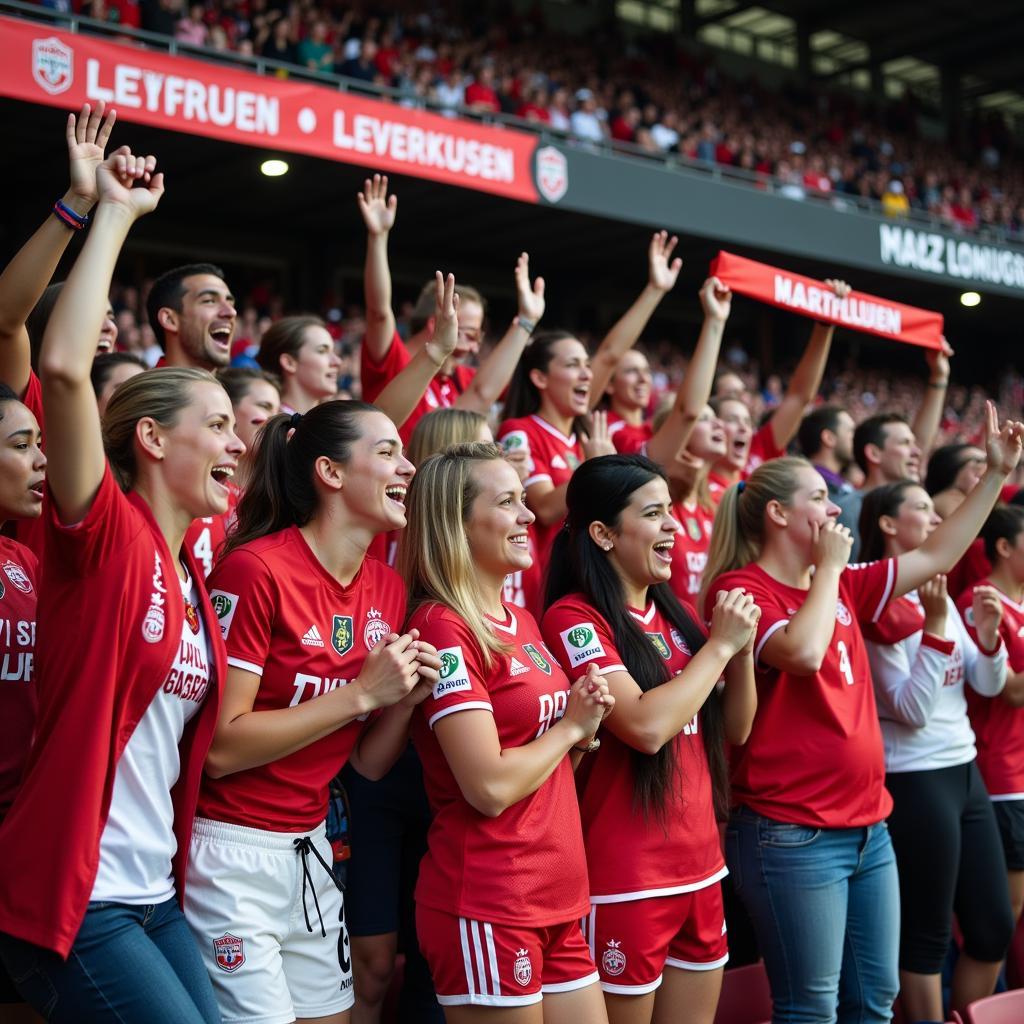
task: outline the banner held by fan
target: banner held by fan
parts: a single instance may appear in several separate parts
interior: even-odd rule
[[[943,343],[943,318],[941,314],[855,291],[843,300],[838,299],[830,287],[824,282],[726,252],[721,250],[711,264],[710,273],[734,292],[817,320],[922,347],[941,350]]]

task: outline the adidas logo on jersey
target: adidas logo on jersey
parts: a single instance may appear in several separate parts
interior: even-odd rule
[[[529,672],[529,667],[514,657],[512,657],[510,667],[510,676],[513,677],[521,675]]]
[[[325,645],[320,633],[316,625],[312,624],[302,638],[301,643],[305,646],[323,648]]]

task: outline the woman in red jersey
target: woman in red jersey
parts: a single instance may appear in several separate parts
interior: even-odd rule
[[[322,319],[311,315],[295,315],[282,318],[271,325],[261,338],[257,359],[262,369],[279,377],[282,383],[280,409],[287,414],[304,413],[336,395],[338,373],[341,363],[336,351],[335,343]]]
[[[24,778],[0,835],[0,952],[23,997],[51,1021],[108,1021],[113,1008],[121,1021],[198,1024],[220,1020],[212,988],[178,905],[199,783],[216,720],[224,662],[215,617],[182,538],[193,517],[225,512],[228,493],[225,484],[244,449],[235,434],[228,396],[211,375],[198,370],[166,369],[140,374],[120,387],[110,402],[101,428],[89,374],[114,265],[132,223],[155,208],[164,189],[153,158],[136,157],[122,147],[97,172],[99,203],[86,243],[51,316],[39,361],[50,459],[47,478],[50,497],[39,611],[37,733]],[[59,805],[62,814],[61,843],[41,842]]]
[[[418,934],[449,1024],[467,1024],[494,1019],[516,1024],[571,1024],[606,1021],[595,969],[578,925],[588,908],[586,864],[569,752],[587,749],[613,701],[603,680],[591,672],[572,686],[543,642],[539,628],[529,613],[501,601],[505,575],[530,564],[526,532],[532,520],[518,476],[496,445],[464,443],[431,457],[420,467],[410,493],[410,527],[399,551],[399,566],[410,588],[411,625],[439,649],[440,679],[414,719],[414,735],[434,816],[416,890]]]
[[[720,878],[726,873],[716,819],[727,807],[724,739],[742,744],[748,736],[756,704],[751,650],[759,609],[742,589],[718,595],[708,636],[692,608],[679,602],[668,586],[677,524],[665,478],[654,463],[640,456],[617,455],[589,461],[574,474],[567,493],[569,515],[553,549],[543,635],[572,680],[596,666],[617,702],[582,790],[581,809],[590,883],[590,910],[584,930],[600,973],[610,1024],[668,1021],[713,1024],[727,952]],[[725,673],[721,699],[715,686]]]
[[[330,866],[332,852],[325,833],[329,781],[349,761],[367,779],[381,779],[404,749],[413,708],[437,677],[437,653],[413,631],[397,635],[405,614],[405,589],[394,571],[365,553],[377,535],[406,526],[405,495],[413,474],[394,424],[375,407],[361,402],[331,401],[300,414],[276,416],[263,427],[249,483],[238,507],[238,529],[208,582],[227,648],[229,668],[224,703],[201,791],[192,846],[186,916],[203,951],[225,1021],[311,1021],[345,1024],[354,1000],[349,943],[340,888]],[[454,279],[437,277],[443,307],[454,321]]]
[[[987,423],[988,468],[982,481],[958,509],[917,548],[891,560],[847,566],[853,538],[835,521],[839,508],[829,501],[824,480],[803,458],[770,460],[724,494],[717,514],[703,592],[708,611],[719,592],[744,586],[762,609],[755,646],[759,706],[748,743],[734,754],[732,781],[734,810],[726,837],[726,856],[737,891],[752,918],[771,982],[775,1019],[834,1020],[838,1003],[841,1018],[880,1023],[889,1021],[898,985],[899,896],[895,860],[885,821],[893,804],[884,786],[884,752],[861,623],[876,622],[892,601],[952,566],[973,539],[1020,457],[1023,424],[1006,423],[1000,431],[991,403]]]
[[[987,575],[961,594],[957,604],[971,637],[982,650],[973,611],[975,585],[994,588],[1002,607],[999,635],[1007,650],[1006,684],[999,695],[987,698],[968,690],[968,708],[978,747],[978,766],[992,801],[1005,855],[1014,921],[1019,920],[1024,904],[1024,509],[1014,505],[998,505],[981,530],[985,553],[993,568]]]

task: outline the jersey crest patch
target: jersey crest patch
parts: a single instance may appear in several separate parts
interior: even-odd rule
[[[670,632],[671,639],[678,650],[685,655],[690,656],[692,653],[688,645],[678,629],[672,628]]]
[[[702,533],[699,522],[693,517],[686,517],[686,527],[689,537],[695,542],[700,542],[702,539]]]
[[[331,633],[332,644],[337,653],[342,656],[348,653],[353,645],[353,621],[352,616],[334,615]]]
[[[836,618],[839,623],[845,626],[849,626],[852,622],[852,615],[842,600],[837,600],[836,613]]]
[[[153,589],[151,594],[150,603],[142,624],[142,633],[144,641],[151,644],[158,643],[163,640],[165,625],[165,602],[166,588],[163,581],[163,571],[159,554],[155,554],[154,572],[152,580]]]
[[[524,987],[530,984],[532,977],[532,964],[527,949],[519,949],[516,955],[516,959],[514,963],[514,977],[518,984]]]
[[[565,460],[570,470],[574,471],[580,466],[580,461],[574,453],[570,452],[566,452],[565,456]]]
[[[236,610],[239,599],[238,595],[215,589],[210,592],[211,605],[220,625],[222,638],[226,639]]]
[[[229,973],[233,972],[240,968],[245,962],[244,949],[244,941],[239,937],[226,933],[222,937],[213,940],[216,963],[219,968]]]
[[[461,645],[439,650],[438,654],[441,662],[438,681],[433,686],[433,698],[437,700],[453,692],[470,691],[472,686],[465,663]]]
[[[605,655],[603,645],[598,637],[593,622],[584,622],[560,633],[560,637],[570,661],[570,666],[575,667],[586,662]]]
[[[654,647],[665,661],[671,659],[671,653],[663,633],[659,631],[657,632],[648,632],[646,635]]]
[[[547,675],[551,675],[552,671],[550,663],[546,659],[534,645],[529,643],[523,645],[523,651],[528,656],[535,666]]]
[[[602,953],[601,965],[603,970],[607,975],[615,977],[619,976],[624,972],[626,965],[626,957],[620,948],[622,942],[612,939],[607,944],[607,949]]]
[[[26,594],[31,593],[33,588],[30,579],[22,567],[11,560],[7,560],[2,567],[4,573],[13,585],[20,591]]]
[[[364,644],[368,651],[372,651],[375,646],[392,632],[390,625],[382,619],[382,613],[377,609],[372,607],[367,613],[367,622],[364,628]]]

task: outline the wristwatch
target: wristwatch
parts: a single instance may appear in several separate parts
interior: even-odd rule
[[[595,736],[587,743],[583,745],[574,745],[572,749],[584,753],[592,753],[599,749],[601,745],[601,740]]]

